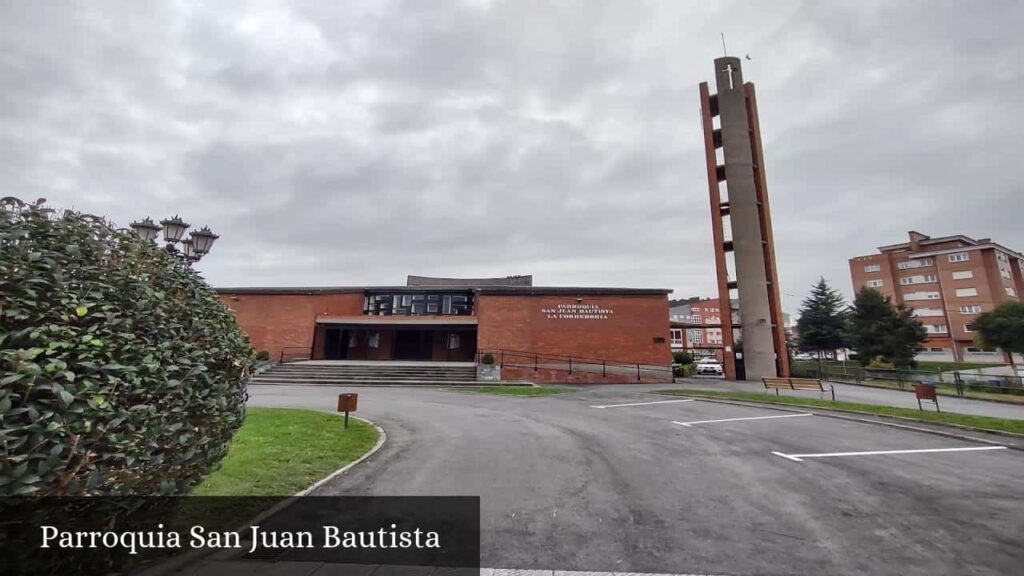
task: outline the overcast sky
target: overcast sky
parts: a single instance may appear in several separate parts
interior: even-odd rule
[[[448,276],[534,275],[536,284],[673,288],[677,297],[715,294],[715,283],[697,84],[712,79],[724,31],[730,54],[744,56],[744,78],[756,82],[785,308],[793,313],[812,282],[821,275],[850,296],[847,259],[905,239],[907,230],[989,237],[1013,249],[1024,250],[1022,158],[1024,3],[940,1],[760,2],[498,1],[78,2],[3,1],[0,31],[0,193],[106,215],[121,225],[148,215],[156,219],[176,213],[223,236],[198,269],[216,286],[404,284],[405,274]]]

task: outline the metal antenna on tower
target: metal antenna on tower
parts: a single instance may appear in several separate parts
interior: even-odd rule
[[[725,41],[724,32],[720,32],[723,48],[723,57],[727,57],[726,43]]]

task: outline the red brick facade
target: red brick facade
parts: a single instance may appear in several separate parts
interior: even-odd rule
[[[476,322],[476,331],[463,336],[463,341],[480,350],[508,350],[592,360],[666,367],[665,378],[644,372],[642,381],[664,381],[671,378],[667,368],[671,362],[666,294],[641,293],[637,294],[498,294],[476,293],[472,317],[448,317]],[[364,322],[380,319],[379,347],[367,351],[363,341],[351,350],[369,359],[387,359],[393,335],[385,327],[398,321],[407,326],[446,318],[439,316],[367,316],[363,315],[364,295],[362,290],[333,291],[301,290],[259,292],[255,289],[221,291],[221,299],[235,313],[238,323],[248,335],[255,349],[268,351],[274,360],[282,355],[323,357],[324,331],[317,328],[317,319],[357,318]],[[577,373],[570,375],[564,370],[551,369],[529,370],[521,374],[511,365],[503,373],[503,379],[575,382],[637,382],[636,376],[613,371],[607,376]],[[434,359],[442,358],[446,340],[434,334]],[[448,355],[449,360],[473,360],[472,350],[468,356],[459,351],[457,359]]]
[[[363,310],[363,294],[360,290],[348,293],[310,294],[260,294],[221,292],[221,299],[234,312],[238,323],[249,337],[255,350],[267,350],[273,359],[277,359],[287,347],[308,348],[313,346],[315,318],[319,316],[348,316],[361,315]]]
[[[669,324],[666,296],[586,296],[578,301],[576,297],[554,296],[482,295],[477,299],[477,314],[479,318],[479,345],[481,349],[504,349],[655,365],[667,365],[672,362],[668,340]],[[601,316],[596,319],[577,319],[570,316]],[[589,310],[606,313],[587,314]]]

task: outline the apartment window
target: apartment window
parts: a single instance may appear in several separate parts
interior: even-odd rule
[[[872,265],[868,265],[864,266],[864,271],[867,272],[878,272],[882,269],[881,268],[880,264],[870,264]]]
[[[977,288],[960,288],[955,291],[957,297],[969,297],[978,295]]]
[[[973,332],[974,330],[973,324],[965,324],[964,327],[964,331],[967,332]]]
[[[1004,278],[1010,279],[1011,278],[1011,274],[1010,270],[1006,269],[1000,269],[1000,275]]]
[[[969,260],[969,254],[964,252],[959,253],[948,254],[948,262],[965,262]]]
[[[948,333],[948,327],[945,325],[924,325],[928,333],[936,333],[941,334]]]
[[[916,276],[904,277],[900,278],[900,285],[908,285],[922,283],[933,283],[937,281],[937,277],[934,275],[920,275]]]
[[[1008,257],[1004,254],[1000,252],[996,252],[996,256],[998,260],[1004,262],[1008,262]]]
[[[960,306],[960,313],[965,314],[976,314],[981,313],[981,305],[966,305]]]
[[[884,286],[883,285],[883,281],[879,279],[875,279],[873,280],[869,280],[865,282],[865,286],[868,287],[875,288]]]
[[[1005,287],[1006,294],[1010,296],[1016,296],[1016,292],[1015,292],[1014,288],[1009,287]]]
[[[897,263],[897,268],[903,270],[914,268],[930,266],[934,265],[934,260],[931,258],[925,258],[923,259],[913,260],[901,262]]]
[[[683,342],[683,333],[682,329],[670,329],[670,334],[671,344],[676,345],[681,345]]]
[[[969,271],[956,271],[952,273],[952,277],[954,280],[973,279],[973,272],[968,270]]]
[[[941,299],[941,296],[939,292],[932,291],[930,292],[918,292],[908,293],[904,295],[904,300],[912,301],[917,300],[924,300]]]

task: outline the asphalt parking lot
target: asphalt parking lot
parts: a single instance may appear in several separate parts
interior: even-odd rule
[[[339,391],[360,393],[360,414],[382,426],[389,436],[384,448],[365,462],[319,489],[322,494],[383,495],[481,495],[483,565],[496,568],[715,574],[1012,574],[1024,563],[1024,499],[1020,498],[1024,453],[973,442],[802,413],[670,398],[647,393],[653,386],[601,386],[557,396],[522,398],[418,388],[354,388],[253,386],[251,405],[332,409]]]

